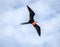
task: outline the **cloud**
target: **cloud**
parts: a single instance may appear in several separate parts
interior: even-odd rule
[[[0,9],[2,10],[0,12],[2,12],[2,14],[0,14],[0,47],[29,47],[27,46],[34,47],[59,47],[60,45],[59,46],[60,41],[59,43],[60,39],[59,41],[60,37],[59,38],[60,34],[60,13],[58,13],[58,10],[57,10],[59,6],[58,4],[58,7],[54,5],[56,5],[55,2],[57,2],[53,0],[53,1],[52,0],[48,0],[44,1],[45,0],[41,1],[43,0],[34,1],[28,0],[29,1],[25,0],[16,0],[15,1],[13,0],[8,1],[10,0],[4,0],[6,1],[1,1],[2,5],[0,5],[2,7]],[[24,4],[28,4],[34,11],[36,14],[34,18],[38,23],[37,23],[41,28],[41,37],[39,37],[35,29],[32,25],[28,24],[29,25],[21,25],[21,23],[22,23],[29,20],[29,14],[27,8]],[[56,1],[59,2],[58,0]],[[54,6],[56,7],[51,7]],[[52,1],[53,3],[51,3]],[[8,8],[8,12],[7,10]]]
[[[0,14],[2,14],[6,12],[6,11],[13,10],[20,8],[22,6],[30,4],[36,1],[39,1],[37,0],[32,0],[34,1],[30,0],[0,0]]]

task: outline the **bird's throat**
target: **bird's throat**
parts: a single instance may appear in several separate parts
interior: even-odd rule
[[[36,25],[37,22],[33,21],[35,22],[32,22],[32,25]]]

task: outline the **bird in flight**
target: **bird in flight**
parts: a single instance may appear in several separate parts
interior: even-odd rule
[[[22,25],[27,24],[32,24],[35,28],[36,29],[39,36],[41,36],[41,31],[40,27],[36,24],[38,22],[34,21],[34,16],[35,14],[32,9],[28,6],[27,7],[29,12],[30,18],[28,22],[22,23]]]

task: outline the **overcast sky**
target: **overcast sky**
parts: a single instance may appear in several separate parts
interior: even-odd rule
[[[32,0],[34,1],[30,0],[0,0],[0,47],[60,47],[60,0]],[[31,24],[21,25],[21,23],[25,23],[24,22],[29,20],[29,13],[27,8],[26,5],[28,5],[31,9],[32,7],[32,9],[35,13],[34,19],[36,19],[34,20],[38,22],[37,23],[41,28],[41,36],[39,37],[35,29]]]

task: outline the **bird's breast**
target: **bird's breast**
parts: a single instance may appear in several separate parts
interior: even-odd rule
[[[36,25],[37,22],[33,21],[35,22],[32,22],[32,25]]]

